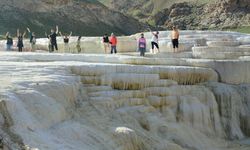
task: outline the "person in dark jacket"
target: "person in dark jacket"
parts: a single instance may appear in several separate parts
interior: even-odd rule
[[[49,35],[51,43],[51,51],[54,52],[54,49],[58,51],[57,40],[58,33],[59,31],[58,26],[56,26],[56,31],[53,29],[51,29],[51,34]]]
[[[104,51],[106,54],[107,52],[107,51],[110,47],[110,43],[109,39],[108,34],[105,34],[103,37]]]
[[[6,34],[6,41],[7,39],[6,44],[6,50],[12,50],[13,44],[13,39],[8,31]]]
[[[26,32],[22,33],[24,34],[20,33],[19,29],[17,29],[17,34],[18,42],[17,43],[18,51],[21,52],[23,51],[24,44],[23,43],[23,39],[26,34]]]
[[[36,37],[35,32],[31,32],[29,28],[27,26],[27,30],[29,33],[30,42],[31,50],[32,51],[34,52],[36,48]]]

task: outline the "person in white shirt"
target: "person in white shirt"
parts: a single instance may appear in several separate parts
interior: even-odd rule
[[[159,36],[159,32],[158,31],[156,32],[151,32],[153,36],[152,37],[151,41],[152,49],[152,53],[156,54],[155,53],[155,52],[154,48],[155,50],[155,46],[159,54],[160,51],[159,48],[158,40]]]

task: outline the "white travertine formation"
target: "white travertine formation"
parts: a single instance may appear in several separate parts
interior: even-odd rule
[[[240,42],[239,41],[235,41],[231,40],[232,41],[225,40],[227,41],[211,41],[207,42],[207,45],[210,47],[215,47],[213,46],[222,47],[222,46],[225,47],[233,47],[241,45],[240,44]]]
[[[246,55],[249,50],[247,44],[242,45],[242,41],[237,40],[239,36],[246,39],[249,35],[227,32],[195,31],[184,31],[181,37],[182,43],[191,43],[195,45],[192,51],[184,52],[175,54],[171,53],[148,54],[144,57],[138,57],[133,50],[136,46],[136,34],[129,37],[120,37],[120,48],[124,53],[115,55],[93,54],[81,54],[29,53],[1,52],[0,59],[0,134],[3,138],[3,145],[10,149],[26,149],[53,150],[57,149],[68,150],[166,150],[248,150],[250,146],[250,115],[249,96],[250,90],[250,58]],[[101,37],[85,38],[84,36],[83,41],[85,52],[102,53]],[[239,44],[240,46],[226,44],[227,46],[217,45],[213,47],[205,42],[210,42],[214,39],[224,41],[229,40]],[[169,32],[160,33],[160,42],[171,42],[167,37]],[[187,50],[192,47],[187,44],[182,48]],[[162,44],[162,52],[169,50]],[[146,33],[145,36],[150,39],[152,33]],[[125,41],[129,41],[129,47]],[[205,55],[197,55],[201,52]]]
[[[250,124],[249,120],[250,114],[250,106],[244,104],[249,103],[249,85],[242,85],[238,86],[228,85],[217,83],[209,83],[208,86],[210,87],[214,94],[217,100],[218,106],[225,109],[220,109],[221,111],[220,113],[222,117],[222,122],[223,128],[228,131],[226,132],[227,136],[233,139],[235,138],[239,138],[239,139],[245,136],[246,135],[250,136]],[[230,115],[228,115],[228,112],[230,112]],[[229,125],[228,122],[232,122]]]
[[[202,46],[204,47],[194,47],[192,48],[193,54],[193,56],[197,58],[210,59],[236,59],[240,57],[241,56],[250,55],[250,47],[245,46],[235,47],[231,47],[227,46],[223,47],[222,46],[216,47]]]

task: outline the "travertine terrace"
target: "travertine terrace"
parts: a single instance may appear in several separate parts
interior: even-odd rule
[[[180,48],[180,53],[172,53],[169,37],[169,32],[160,32],[160,38],[161,54],[146,54],[146,57],[139,57],[136,51],[136,41],[139,34],[126,37],[119,37],[118,55],[103,54],[103,49],[100,37],[84,38],[82,42],[83,53],[79,54],[38,52],[34,53],[27,52],[23,53],[0,51],[0,94],[1,98],[0,105],[0,125],[1,145],[4,149],[75,150],[250,150],[249,138],[250,134],[250,58],[250,35],[232,32],[206,31],[181,31]],[[47,44],[45,39],[38,39],[40,49],[45,49]],[[73,49],[75,44],[75,37],[70,41]],[[152,34],[146,33],[149,42]]]

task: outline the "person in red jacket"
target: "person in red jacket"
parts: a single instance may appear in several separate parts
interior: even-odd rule
[[[111,50],[111,54],[116,53],[117,53],[117,48],[116,47],[117,43],[117,39],[115,35],[113,34],[115,33],[112,33],[110,38]]]

